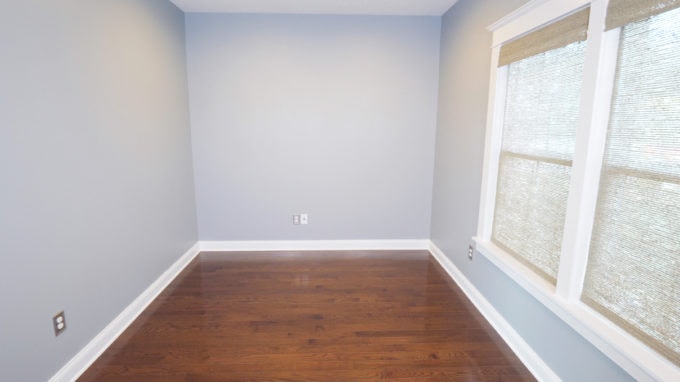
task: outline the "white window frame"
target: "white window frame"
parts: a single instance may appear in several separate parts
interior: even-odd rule
[[[534,0],[487,28],[493,33],[492,57],[482,186],[477,234],[473,239],[477,250],[528,292],[632,376],[639,381],[680,380],[680,368],[616,325],[580,301],[592,231],[615,77],[620,28],[604,32],[608,0]],[[549,283],[515,258],[491,242],[504,114],[504,104],[507,81],[507,67],[497,67],[502,44],[582,9],[591,6],[580,109],[576,138],[561,256],[556,286]]]

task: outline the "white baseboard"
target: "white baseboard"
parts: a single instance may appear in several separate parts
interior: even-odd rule
[[[295,241],[200,241],[199,246],[201,251],[283,251],[306,250],[324,250],[328,251],[335,250],[428,250],[430,241],[426,239],[417,240],[317,240]]]
[[[539,381],[560,381],[559,377],[554,373],[501,315],[493,307],[443,252],[432,241],[424,240],[344,240],[322,241],[200,241],[186,252],[77,354],[48,381],[53,382],[75,381],[115,340],[201,251],[268,251],[279,250],[283,251],[302,250],[429,250],[435,258],[515,353]]]
[[[53,382],[75,381],[120,335],[174,279],[194,258],[199,252],[199,245],[197,243],[187,251],[129,305],[96,336],[48,381]]]
[[[539,381],[562,381],[559,377],[543,360],[524,340],[504,318],[455,265],[434,243],[430,243],[430,251],[433,256],[461,289],[484,317],[492,326],[529,370]]]
[[[426,239],[420,240],[344,240],[322,241],[199,241],[186,252],[128,306],[49,380],[51,382],[58,382],[75,381],[120,335],[201,251],[225,251],[320,250],[428,250],[430,241]]]

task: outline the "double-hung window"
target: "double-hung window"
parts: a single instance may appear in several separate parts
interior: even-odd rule
[[[680,0],[536,0],[491,27],[494,34],[492,80],[479,227],[475,241],[479,250],[637,379],[680,380]]]
[[[496,199],[493,223],[492,241],[553,284],[557,276],[572,163],[585,57],[585,42],[588,17],[588,8],[503,46],[500,52],[499,65],[506,66],[506,90],[502,129],[503,133],[500,153]]]

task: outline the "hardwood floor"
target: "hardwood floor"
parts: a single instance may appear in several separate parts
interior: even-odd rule
[[[79,381],[480,381],[522,381],[534,379],[527,370],[427,251],[353,251],[349,252],[269,252],[201,253],[180,275],[81,377]]]

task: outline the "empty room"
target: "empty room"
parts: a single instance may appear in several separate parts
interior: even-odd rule
[[[680,24],[679,0],[11,0],[0,11],[0,269],[0,381],[680,381]]]

